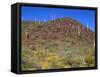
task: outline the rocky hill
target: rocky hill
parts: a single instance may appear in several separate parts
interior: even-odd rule
[[[67,17],[63,18],[59,18],[54,20],[52,20],[45,22],[35,22],[23,21],[22,24],[22,50],[24,55],[26,54],[24,53],[26,50],[26,53],[29,52],[32,54],[31,52],[33,51],[42,50],[42,49],[48,51],[49,54],[49,52],[56,53],[60,58],[64,58],[65,60],[70,58],[71,59],[67,62],[67,66],[70,67],[78,67],[87,66],[89,67],[94,66],[94,52],[95,48],[94,44],[95,36],[95,32],[94,32],[87,28],[79,22],[71,18]],[[60,68],[60,67],[55,65],[55,69],[56,68]],[[54,67],[47,67],[49,68],[45,68],[45,69],[54,68]],[[77,58],[74,62],[74,57],[78,57]],[[87,59],[91,60],[90,63]],[[44,51],[44,53],[48,53],[46,52]],[[42,66],[38,66],[41,67],[42,70]],[[35,65],[34,69],[36,67]],[[25,60],[24,58],[23,61]],[[41,59],[40,61],[42,61]],[[36,69],[38,69],[37,67]],[[44,57],[45,59],[45,56]],[[26,63],[27,65],[27,62]],[[61,67],[62,69],[62,66]]]

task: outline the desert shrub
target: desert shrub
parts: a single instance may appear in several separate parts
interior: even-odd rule
[[[63,68],[64,66],[64,62],[62,58],[56,54],[52,54],[52,52],[46,59],[47,63],[48,61],[52,69],[53,68]]]
[[[85,60],[86,62],[88,67],[94,66],[95,62],[95,57],[93,56],[94,55],[89,54],[85,55]]]
[[[57,53],[54,52],[51,52],[47,50],[38,50],[38,51],[33,51],[32,55],[33,54],[33,57],[35,60],[38,61],[39,65],[41,66],[41,69],[59,68],[65,66],[63,65],[64,62],[63,59],[59,55],[57,55]],[[36,60],[37,58],[38,60]],[[36,59],[35,59],[36,56]],[[39,58],[39,59],[38,58]],[[39,60],[39,61],[38,61]]]
[[[31,61],[32,63],[32,58],[30,54],[31,54],[30,51],[22,51],[21,57],[22,55],[21,64],[21,69],[24,70],[30,70],[33,69],[31,70],[37,69],[32,65]]]
[[[72,59],[70,58],[73,58],[69,55],[65,55],[67,56],[63,56],[64,64],[67,65],[72,66]]]
[[[79,57],[78,55],[74,57],[72,61],[73,63],[72,62],[72,67],[80,67],[80,64],[82,64],[82,60],[80,56]]]
[[[51,43],[53,42],[46,44],[45,48],[51,52],[52,51],[56,51],[58,46],[56,43]]]
[[[28,70],[32,70],[30,69],[35,70],[38,69],[36,70],[43,69],[51,69],[64,68],[68,68],[69,66],[70,65],[66,64],[64,58],[59,56],[56,52],[51,52],[47,50],[43,49],[39,49],[37,50],[31,51],[30,53],[28,52],[23,52],[22,57],[23,57],[22,60],[23,61],[22,65],[22,69],[25,70],[25,69]]]
[[[76,67],[80,66],[80,65],[82,62],[81,58],[77,55],[78,56],[73,57],[73,56],[68,55],[64,57],[65,64],[69,66],[70,67]]]

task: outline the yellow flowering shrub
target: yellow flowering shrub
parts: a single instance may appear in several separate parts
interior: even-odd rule
[[[49,62],[43,61],[42,61],[38,64],[40,64],[42,69],[49,69],[50,67],[50,66]]]
[[[31,52],[31,56],[32,60],[31,58],[31,64],[32,62],[34,66],[34,64],[39,65],[40,68],[43,69],[49,69],[54,68],[52,69],[56,68],[54,69],[59,68],[66,68],[67,66],[68,65],[64,64],[64,59],[61,57],[55,52],[51,52],[47,50],[43,49],[39,49]],[[38,68],[37,67],[37,69],[38,69]]]
[[[40,49],[28,52],[25,53],[25,52],[22,54],[23,58],[21,59],[25,62],[22,63],[22,68],[26,70],[29,69],[35,70],[48,69],[55,69],[64,68],[79,67],[93,66],[95,63],[94,62],[94,58],[95,60],[94,56],[90,55],[89,54],[85,55],[84,59],[87,64],[87,65],[82,64],[82,59],[79,55],[75,56],[76,57],[65,55],[67,56],[61,56],[56,52],[51,52],[46,49],[40,48]]]

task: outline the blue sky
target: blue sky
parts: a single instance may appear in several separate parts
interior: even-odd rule
[[[46,21],[58,18],[69,17],[70,17],[78,21],[84,25],[86,25],[84,26],[88,25],[88,28],[93,31],[95,31],[95,10],[84,10],[70,9],[55,8],[50,8],[38,7],[22,6],[21,11],[21,20],[30,21]]]

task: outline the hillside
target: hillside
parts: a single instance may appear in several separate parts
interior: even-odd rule
[[[95,56],[94,52],[95,46],[94,48],[95,33],[89,29],[88,29],[83,25],[79,22],[71,18],[67,17],[65,18],[60,18],[53,20],[52,20],[45,22],[35,22],[23,21],[22,24],[22,69],[24,70],[28,70],[35,69],[33,70],[46,69],[54,69],[65,68],[82,67],[90,67],[94,66],[95,62],[94,60]]]

